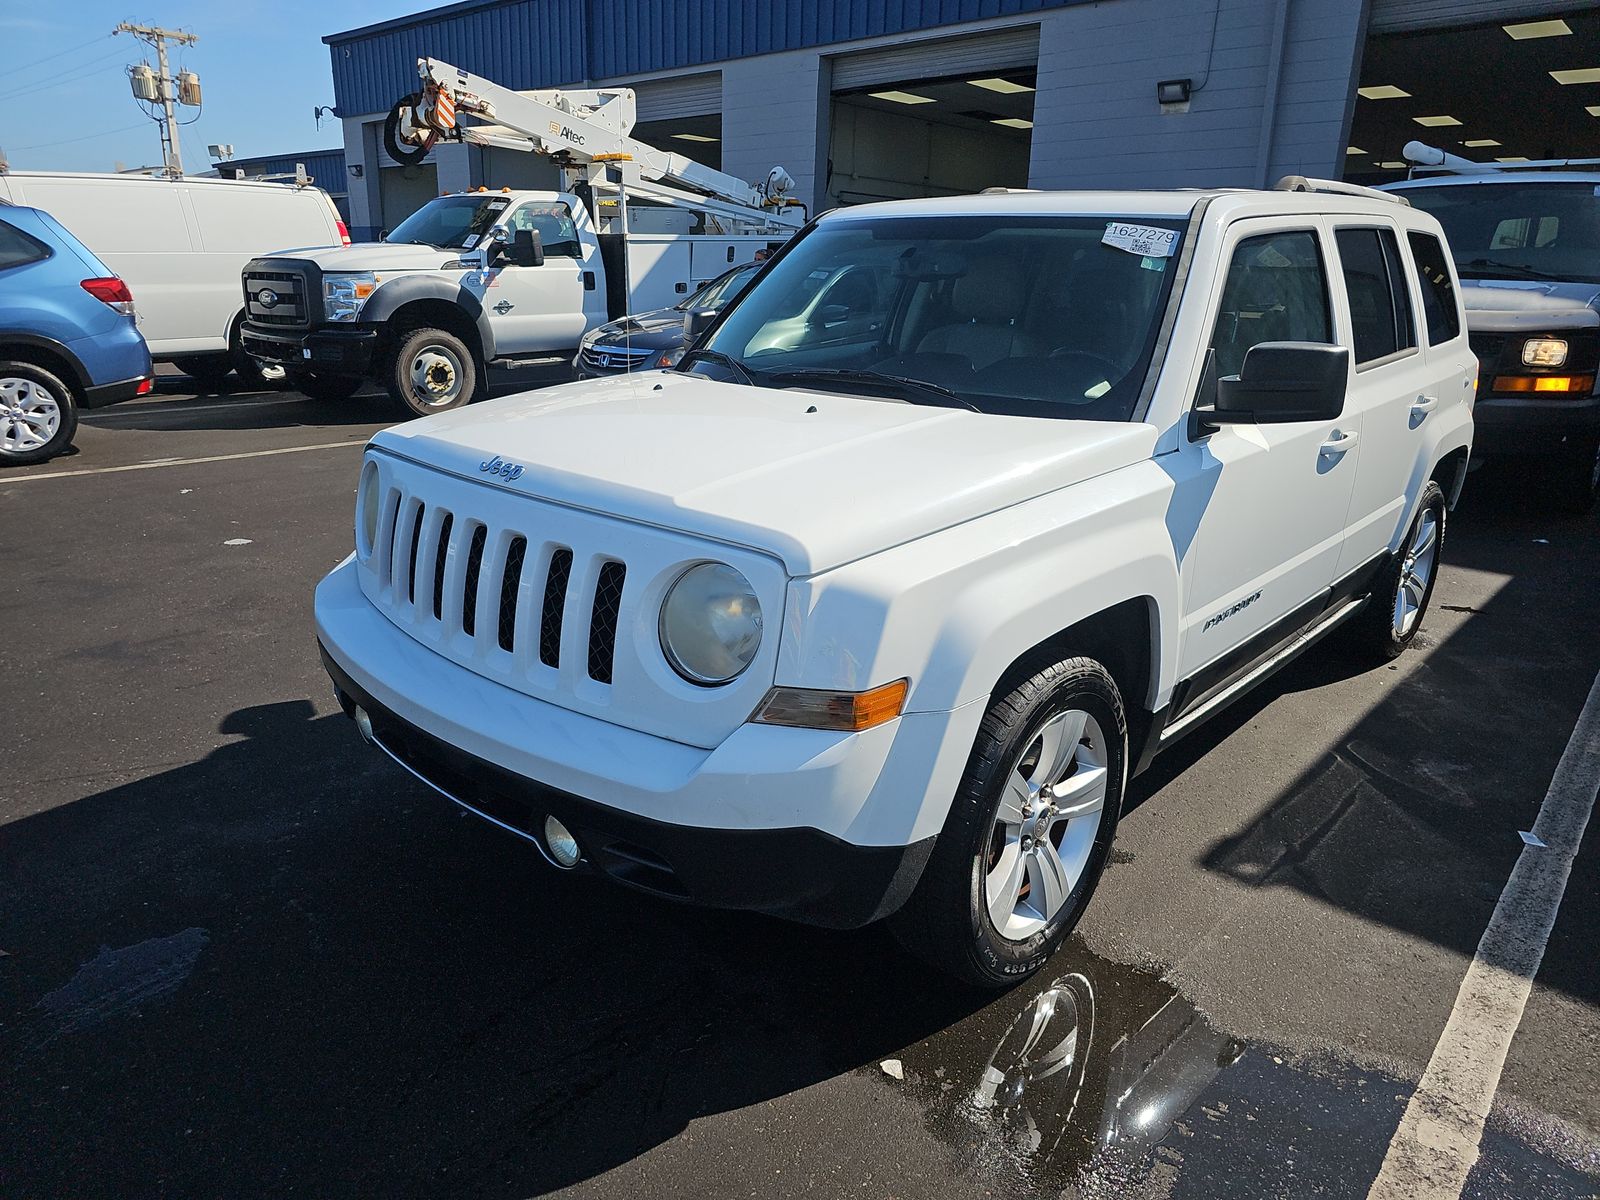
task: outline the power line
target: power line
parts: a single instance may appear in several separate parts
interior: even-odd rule
[[[108,40],[115,35],[106,34],[57,53],[34,60],[25,66],[18,69],[11,77],[13,82],[15,74],[25,74],[41,65],[92,46],[102,41]]]
[[[108,69],[105,65],[109,61],[123,56],[120,48],[107,55],[88,63],[70,68],[66,75],[48,82],[42,82],[37,85],[25,84],[20,85],[21,94],[25,97],[29,95],[45,92],[63,86],[84,81]]]
[[[13,152],[47,148],[59,145],[65,145],[134,130],[148,128],[142,123],[101,132],[68,139],[57,139],[50,142],[20,147],[11,147],[9,152]]]

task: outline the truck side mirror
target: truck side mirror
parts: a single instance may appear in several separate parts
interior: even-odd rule
[[[692,345],[710,326],[718,316],[718,310],[711,309],[689,310],[685,315],[683,321],[684,334],[686,343]]]
[[[1246,353],[1239,375],[1217,378],[1214,405],[1194,410],[1201,431],[1230,423],[1286,423],[1337,419],[1343,412],[1349,369],[1349,351],[1342,346],[1305,342],[1261,342]]]
[[[541,237],[537,230],[529,229],[516,229],[513,234],[508,254],[514,265],[525,267],[537,267],[543,265],[545,258]]]

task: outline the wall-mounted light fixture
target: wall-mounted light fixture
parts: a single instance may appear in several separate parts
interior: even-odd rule
[[[1192,87],[1192,81],[1187,78],[1161,81],[1157,83],[1156,88],[1158,103],[1164,105],[1186,103],[1190,99]]]
[[[355,178],[362,178],[364,173],[364,168],[363,164],[358,163],[348,165],[347,169],[349,174]]]

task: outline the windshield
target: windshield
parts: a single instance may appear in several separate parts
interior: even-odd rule
[[[1460,274],[1467,278],[1510,279],[1525,278],[1600,283],[1600,199],[1595,182],[1528,181],[1513,183],[1454,184],[1407,188],[1400,192],[1416,207],[1435,216],[1443,227]]]
[[[823,222],[791,246],[687,361],[708,375],[777,387],[800,386],[1004,414],[1127,421],[1137,403],[1181,237],[1181,220],[1076,216],[1034,217],[983,215],[840,219]]]
[[[737,267],[710,281],[674,307],[684,311],[718,311],[738,296],[750,282],[760,265],[753,263]]]
[[[447,249],[471,249],[494,224],[511,202],[508,196],[461,195],[432,200],[407,218],[389,234],[387,241],[394,243],[422,244]]]

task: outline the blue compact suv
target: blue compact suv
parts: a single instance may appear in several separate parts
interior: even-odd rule
[[[78,409],[112,404],[149,391],[154,377],[147,345],[136,327],[133,298],[126,284],[51,216],[37,209],[0,203],[0,466],[37,463],[70,447],[76,429]]]

